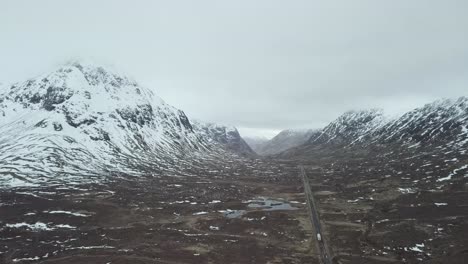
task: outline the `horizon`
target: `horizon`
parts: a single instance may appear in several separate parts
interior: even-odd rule
[[[424,105],[443,100],[454,100],[467,96],[463,95],[450,97],[443,97],[437,98],[431,101],[425,102],[420,105],[406,109],[402,109],[390,113],[383,108],[374,107],[364,108],[355,108],[346,110],[319,127],[312,127],[302,126],[298,128],[288,128],[288,127],[277,129],[258,129],[246,127],[240,127],[232,124],[215,122],[220,125],[233,126],[238,130],[240,135],[244,138],[267,140],[271,140],[280,133],[285,130],[302,131],[313,129],[322,129],[327,125],[335,120],[342,115],[348,112],[355,111],[377,110],[381,110],[385,118],[390,119],[399,117],[407,112],[424,106]],[[48,66],[49,72],[44,71],[40,72],[39,71],[32,77],[27,78],[23,80],[17,80],[8,82],[0,83],[3,87],[26,81],[30,79],[34,79],[40,76],[49,74],[49,73],[62,67],[73,63],[88,64],[98,67],[105,67],[106,69],[134,80],[144,87],[153,91],[155,90],[145,85],[143,85],[136,79],[132,76],[127,74],[124,70],[117,65],[108,62],[104,62],[88,57],[77,57],[64,60],[60,63]],[[204,122],[214,122],[211,120],[204,120],[192,117],[192,114],[183,109],[178,108],[186,113],[189,118],[193,120],[200,120]],[[165,99],[156,94],[157,97],[168,103]],[[171,102],[169,104],[174,106]]]
[[[321,128],[345,111],[353,109],[383,108],[390,114],[401,113],[440,98],[466,96],[468,83],[468,37],[466,33],[468,3],[457,1],[396,1],[381,3],[370,1],[311,2],[303,0],[287,3],[280,1],[238,1],[230,3],[183,1],[182,5],[170,2],[154,1],[129,6],[123,1],[81,1],[77,3],[67,3],[55,0],[28,3],[27,10],[21,1],[11,1],[0,4],[0,26],[3,36],[0,46],[0,82],[6,83],[24,80],[62,63],[69,58],[92,58],[104,63],[115,65],[170,104],[189,113],[192,118],[236,126],[245,134],[270,136],[284,129]]]
[[[308,263],[312,264],[465,263],[467,258],[468,195],[468,0],[328,1],[240,0],[236,1],[88,0],[74,1],[52,0],[0,0],[0,175],[0,263],[88,263],[176,263],[185,264],[218,263],[231,264]]]

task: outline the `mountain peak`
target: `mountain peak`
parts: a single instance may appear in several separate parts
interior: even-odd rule
[[[346,112],[337,118],[337,122],[339,120],[358,120],[366,122],[367,120],[371,120],[378,117],[383,117],[384,113],[383,109],[377,108],[371,108],[371,109],[351,110]]]
[[[132,78],[125,74],[114,66],[102,64],[100,64],[88,59],[75,59],[67,62],[59,68],[58,72],[69,72],[78,69],[84,76],[90,84],[110,84],[114,86],[138,86],[137,82]]]
[[[209,142],[217,142],[222,144],[226,146],[228,150],[235,152],[244,156],[253,156],[254,152],[248,144],[244,140],[236,128],[232,126],[226,126],[208,122],[204,122],[199,120],[191,121],[195,130],[200,132],[204,138],[207,138]]]
[[[333,141],[338,142],[342,142],[351,139],[360,140],[370,133],[372,131],[386,123],[386,118],[383,113],[382,109],[373,108],[375,109],[361,110],[354,110],[346,112],[328,125],[322,130],[320,135],[309,140],[310,143],[315,142],[320,143]]]
[[[193,125],[184,112],[167,104],[149,90],[142,87],[136,82],[108,66],[103,66],[88,61],[74,60],[66,63],[50,73],[7,87],[0,91],[0,149],[4,150],[0,155],[0,164],[9,164],[12,170],[29,172],[32,167],[45,180],[52,180],[58,173],[75,174],[91,169],[100,176],[106,171],[124,168],[129,174],[142,174],[149,167],[152,171],[156,168],[171,167],[184,157],[191,156],[198,158],[207,157],[216,153],[255,155],[243,140],[235,128],[220,126],[215,124],[201,125]],[[36,163],[24,163],[19,157],[27,157]],[[25,174],[20,177],[31,178]]]
[[[164,105],[164,103],[160,98],[155,96],[152,91],[141,86],[137,82],[130,78],[107,66],[103,66],[87,61],[80,61],[74,60],[68,62],[51,72],[12,86],[3,90],[7,97],[15,101],[20,103],[25,107],[31,107],[34,109],[43,109],[50,111],[60,108],[72,108],[93,109],[99,112],[108,112],[118,108],[133,107],[139,105]]]
[[[399,118],[394,120],[387,125],[387,131],[391,131],[390,135],[385,135],[384,139],[391,141],[399,140],[404,138],[409,142],[415,141],[419,142],[422,141],[447,140],[452,143],[455,138],[464,142],[468,134],[466,131],[468,130],[468,97],[460,97],[449,99],[440,99],[406,113]]]
[[[120,87],[135,87],[139,86],[137,82],[132,78],[131,78],[114,67],[105,65],[96,64],[90,61],[70,61],[59,68],[56,72],[60,77],[64,76],[72,79],[76,75],[81,75],[86,80],[89,85],[97,86],[98,85],[109,86],[117,88]]]
[[[292,150],[284,155],[301,155],[307,153],[317,153],[323,150],[342,151],[343,146],[347,148],[369,146],[381,146],[385,144],[394,144],[409,147],[423,146],[428,147],[435,146],[446,151],[457,151],[461,154],[465,154],[468,141],[468,98],[464,96],[457,98],[437,100],[407,112],[400,116],[386,117],[381,109],[374,109],[346,112],[328,125],[299,149]]]
[[[454,114],[465,114],[468,108],[468,97],[464,96],[460,96],[462,97],[454,98],[446,98],[437,100],[431,103],[427,104],[420,108],[413,110],[413,112],[416,111],[433,111],[437,110],[441,111],[445,110],[446,111],[454,111]]]

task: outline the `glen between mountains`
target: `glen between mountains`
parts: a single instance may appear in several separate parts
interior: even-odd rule
[[[182,111],[167,104],[150,90],[123,74],[105,67],[76,61],[62,66],[50,73],[17,84],[0,86],[0,263],[324,263],[468,263],[468,154],[468,98],[446,99],[433,102],[397,117],[389,118],[380,110],[351,111],[343,114],[324,128],[297,132],[288,130],[268,142],[261,142],[253,148],[265,150],[256,153],[233,127],[193,120]],[[317,236],[304,191],[304,181],[310,186],[321,222],[321,240]],[[331,260],[324,260],[319,245],[325,241]],[[305,168],[306,182],[301,178],[300,167]]]

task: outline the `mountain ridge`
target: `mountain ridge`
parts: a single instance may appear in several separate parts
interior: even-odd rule
[[[288,129],[280,132],[279,134],[269,141],[267,145],[262,149],[262,153],[266,155],[274,155],[282,152],[283,151],[302,144],[306,142],[311,138],[315,136],[320,130],[313,129],[303,130],[298,130]]]
[[[232,133],[229,147],[220,137],[206,130],[199,124],[196,130],[184,112],[167,104],[150,90],[143,87],[132,79],[115,73],[101,66],[71,62],[50,73],[4,88],[0,94],[0,147],[3,151],[0,155],[0,173],[12,180],[28,182],[45,182],[76,174],[78,182],[83,179],[79,175],[86,172],[94,175],[125,171],[126,173],[138,175],[145,172],[173,166],[190,155],[192,159],[201,159],[207,155],[229,151],[237,155],[233,140],[238,134]],[[244,156],[250,149],[242,149]],[[236,143],[242,144],[241,138]]]
[[[304,144],[292,149],[284,151],[280,156],[304,156],[304,153],[320,152],[325,149],[337,151],[343,148],[369,147],[390,144],[398,144],[404,146],[417,146],[414,144],[429,143],[439,146],[456,147],[461,151],[463,146],[468,145],[468,98],[463,96],[455,99],[440,99],[409,111],[398,117],[390,118],[386,117],[381,109],[374,109],[358,111],[349,111],[340,116],[320,131],[317,135],[312,137]]]

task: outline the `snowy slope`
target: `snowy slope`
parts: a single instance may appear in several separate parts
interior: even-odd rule
[[[439,141],[444,142],[463,145],[468,137],[468,97],[461,97],[457,99],[444,99],[436,101],[419,108],[413,110],[387,124],[381,129],[374,133],[377,141],[389,142],[400,141],[408,143],[426,142],[435,142]]]
[[[308,156],[323,150],[339,151],[343,148],[358,148],[363,150],[369,147],[383,147],[389,145],[403,147],[413,147],[422,146],[429,149],[439,148],[440,152],[447,151],[458,151],[462,154],[466,153],[468,145],[468,97],[461,97],[456,99],[445,99],[436,101],[408,112],[399,117],[393,118],[386,117],[382,110],[374,109],[362,111],[350,111],[343,114],[309,139],[306,143],[282,154],[284,156]]]
[[[200,120],[193,120],[192,123],[195,131],[205,140],[210,143],[214,142],[222,145],[228,150],[243,156],[255,156],[255,152],[251,148],[244,140],[240,135],[238,131],[235,127],[229,126],[225,126],[217,124],[199,121]]]
[[[288,129],[282,131],[277,135],[267,142],[261,147],[260,146],[256,153],[263,155],[272,155],[277,154],[290,148],[298,146],[307,142],[310,138],[318,133],[318,130],[298,130]]]
[[[86,63],[72,62],[51,73],[0,90],[0,171],[2,184],[39,184],[43,182],[71,182],[91,179],[98,175],[116,173],[139,174],[164,168],[183,160],[221,151],[224,146],[210,141],[208,135],[201,135],[195,131],[185,113],[169,105],[133,80],[110,69]]]
[[[326,143],[335,144],[352,144],[361,141],[386,124],[387,120],[383,113],[383,110],[379,109],[369,109],[371,110],[352,111],[346,112],[328,125],[315,137],[311,137],[308,142],[311,144],[322,144]]]

